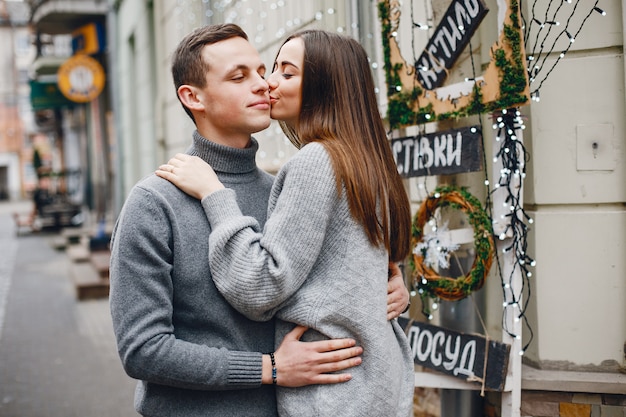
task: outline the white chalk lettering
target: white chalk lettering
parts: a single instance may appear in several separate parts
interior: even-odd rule
[[[419,142],[419,154],[422,158],[419,158],[419,169],[429,168],[433,165],[434,161],[434,155],[433,151],[430,146],[430,140],[426,137],[422,137]]]
[[[472,19],[479,15],[480,9],[480,5],[477,0],[465,0],[465,7],[467,10],[469,14]]]
[[[471,340],[464,346],[460,361],[458,367],[454,369],[453,373],[455,376],[459,374],[470,376],[475,376],[473,371],[476,352],[476,340]]]
[[[430,355],[430,352],[432,348],[432,343],[433,337],[431,332],[427,330],[424,330],[420,332],[417,343],[417,357],[419,361],[424,362],[427,360]],[[424,339],[427,339],[425,347],[423,351],[422,349],[424,343]]]
[[[444,368],[449,371],[452,371],[456,365],[460,352],[461,337],[457,336],[455,339],[454,351],[451,350],[452,337],[448,337],[446,341],[445,355],[449,360],[443,363]]]
[[[444,345],[445,341],[445,334],[442,330],[435,333],[433,340],[433,348],[430,357],[431,362],[435,366],[440,366],[442,363],[442,355],[439,347]]]
[[[453,142],[452,135],[449,135],[447,150],[447,166],[461,166],[461,153],[463,138],[461,132],[457,132],[456,139],[456,148],[453,147]]]
[[[408,152],[405,153],[404,164],[399,161],[401,152],[403,151],[403,145],[407,142],[412,142],[412,140],[406,140],[401,142],[399,141],[392,141],[392,149],[394,160],[396,161],[397,169],[399,174],[407,174],[409,171],[409,165]]]
[[[409,331],[408,338],[414,358],[420,363],[428,363],[435,368],[443,368],[454,375],[474,376],[473,368],[474,368],[476,353],[476,340],[468,340],[461,349],[462,340],[460,335],[454,335],[446,333],[442,330],[434,332],[428,329],[421,329],[416,326],[412,326]]]
[[[449,136],[451,140],[451,135],[443,135],[434,137],[434,146],[435,162],[435,166],[447,166],[447,160],[445,154],[446,145],[446,141]]]

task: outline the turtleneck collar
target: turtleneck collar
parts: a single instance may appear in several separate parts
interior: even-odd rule
[[[250,145],[246,148],[242,149],[230,147],[218,144],[205,138],[196,131],[193,134],[193,142],[191,146],[187,151],[188,154],[197,156],[209,163],[216,172],[230,173],[237,174],[250,172],[257,169],[256,160],[256,153],[258,149],[258,142],[252,137],[250,141]]]

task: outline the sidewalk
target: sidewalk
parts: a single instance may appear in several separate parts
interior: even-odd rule
[[[58,235],[54,233],[41,233],[16,236],[11,215],[13,211],[27,212],[31,202],[0,202],[0,417],[130,417],[139,415],[133,409],[133,397],[135,382],[124,373],[116,351],[111,325],[107,299],[78,301],[68,273],[70,262],[65,252],[53,249],[52,243]]]

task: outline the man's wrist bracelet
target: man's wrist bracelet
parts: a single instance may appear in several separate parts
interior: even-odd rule
[[[402,313],[402,314],[407,313],[410,309],[411,305],[410,301],[409,301],[405,309]]]
[[[269,353],[270,359],[271,359],[272,371],[272,380],[274,385],[277,385],[277,371],[275,359],[273,351],[272,353]]]

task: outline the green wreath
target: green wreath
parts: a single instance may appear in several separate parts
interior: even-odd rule
[[[421,205],[413,220],[411,246],[412,251],[411,261],[413,282],[416,282],[419,292],[422,297],[440,298],[446,300],[453,301],[462,299],[482,287],[491,267],[494,251],[494,246],[492,222],[479,200],[465,189],[451,186],[440,186]],[[474,232],[474,243],[476,254],[473,264],[467,275],[454,278],[440,276],[430,267],[424,263],[426,248],[416,253],[415,248],[423,239],[423,232],[426,222],[430,220],[437,209],[447,207],[463,211],[468,217]]]

